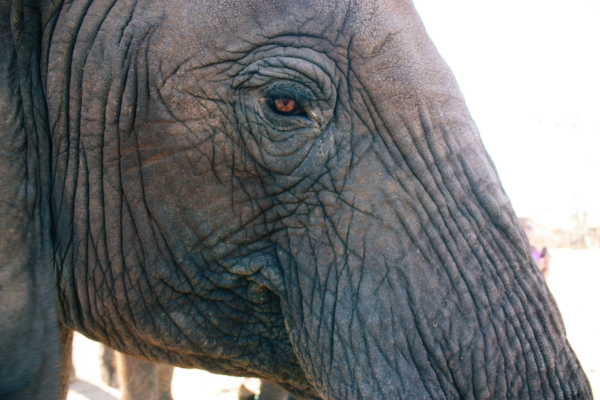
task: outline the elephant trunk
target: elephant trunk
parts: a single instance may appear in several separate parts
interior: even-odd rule
[[[390,398],[552,398],[575,397],[590,390],[580,366],[567,341],[560,315],[553,299],[530,257],[527,242],[468,114],[447,117],[445,126],[436,125],[425,104],[405,111],[403,123],[384,125],[402,127],[395,130],[380,130],[358,162],[349,168],[342,190],[320,190],[317,203],[301,228],[288,229],[289,245],[282,245],[279,258],[288,282],[283,309],[291,342],[310,381],[325,399]]]
[[[292,345],[310,382],[326,399],[423,398],[592,398],[588,381],[569,345],[558,309],[531,257],[528,244],[451,73],[435,49],[410,1],[397,5],[404,8],[402,20],[386,14],[383,8],[375,11],[385,30],[368,29],[368,35],[354,35],[350,53],[363,55],[351,60],[347,76],[350,97],[340,100],[342,109],[350,111],[345,124],[339,116],[330,131],[351,127],[348,162],[339,172],[331,161],[324,178],[320,178],[310,209],[296,224],[289,224],[278,257],[287,281],[282,306]],[[343,149],[338,145],[336,156],[341,161]]]

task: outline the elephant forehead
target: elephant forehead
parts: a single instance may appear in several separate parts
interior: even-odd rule
[[[247,1],[213,0],[200,2],[192,0],[177,0],[177,7],[166,7],[163,23],[165,27],[176,26],[185,29],[193,30],[201,36],[205,35],[210,36],[214,45],[229,45],[242,37],[252,42],[261,37],[284,33],[299,35],[307,32],[325,35],[328,31],[339,32],[350,9],[355,6],[350,6],[347,1],[297,1],[280,0],[270,1],[251,0]]]
[[[349,48],[361,58],[368,59],[380,54],[383,47],[398,49],[398,43],[407,56],[401,61],[417,61],[412,53],[421,46],[420,42],[428,40],[415,10],[410,1],[395,1],[383,0],[359,2],[349,1],[267,1],[255,0],[239,2],[213,0],[200,2],[192,0],[177,0],[172,4],[160,10],[160,22],[155,34],[154,46],[157,54],[161,59],[161,69],[167,74],[195,56],[201,55],[204,63],[209,64],[242,58],[257,47],[275,41],[289,47],[311,47],[328,53],[338,51],[348,52]]]
[[[357,2],[351,1],[253,1],[235,2],[178,0],[177,4],[165,9],[150,42],[149,68],[160,88],[168,78],[188,67],[199,68],[208,66],[214,70],[202,78],[205,87],[210,80],[215,88],[214,96],[222,100],[221,91],[229,90],[232,78],[257,59],[264,57],[265,52],[279,48],[311,49],[324,56],[321,60],[332,60],[342,77],[350,78],[355,75],[361,83],[351,83],[373,96],[374,103],[392,112],[412,106],[417,96],[431,109],[440,108],[439,100],[452,99],[452,103],[462,103],[462,96],[450,71],[431,42],[411,1],[378,0]],[[309,59],[321,67],[319,59]],[[323,71],[332,70],[323,64]],[[309,55],[303,50],[304,58]]]

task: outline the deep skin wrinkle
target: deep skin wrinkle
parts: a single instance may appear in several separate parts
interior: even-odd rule
[[[273,380],[299,398],[348,399],[399,398],[591,398],[589,383],[567,341],[559,312],[528,251],[527,242],[450,71],[436,51],[410,1],[229,1],[78,0],[39,10],[43,24],[40,78],[51,147],[47,164],[51,178],[47,191],[50,257],[55,272],[59,318],[63,324],[124,353],[174,365]],[[277,107],[277,100],[295,104],[289,113]]]

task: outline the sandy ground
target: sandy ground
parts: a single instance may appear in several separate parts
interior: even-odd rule
[[[548,283],[561,311],[566,326],[568,338],[590,380],[596,397],[600,399],[600,319],[598,313],[600,306],[600,250],[577,250],[557,249],[551,251],[552,257],[551,271]],[[120,391],[103,384],[100,378],[98,355],[99,351],[98,344],[76,333],[74,344],[74,360],[77,378],[70,386],[68,400],[120,400]],[[188,370],[176,368],[173,383],[173,397],[177,400],[237,400],[237,389],[244,379],[217,375],[198,370]],[[250,380],[246,384],[254,388],[257,384],[257,380]]]

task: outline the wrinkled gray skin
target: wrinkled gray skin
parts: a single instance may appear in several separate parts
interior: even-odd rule
[[[529,253],[528,244],[468,112],[454,78],[433,47],[410,1],[247,0],[242,2],[183,0],[74,0],[70,2],[18,0],[1,2],[0,157],[0,398],[51,398],[57,393],[59,346],[56,320],[122,352],[153,361],[273,380],[299,398],[347,399],[536,398],[592,398],[589,384],[567,340],[559,311]],[[294,99],[306,112],[283,116],[272,107],[275,99]]]

